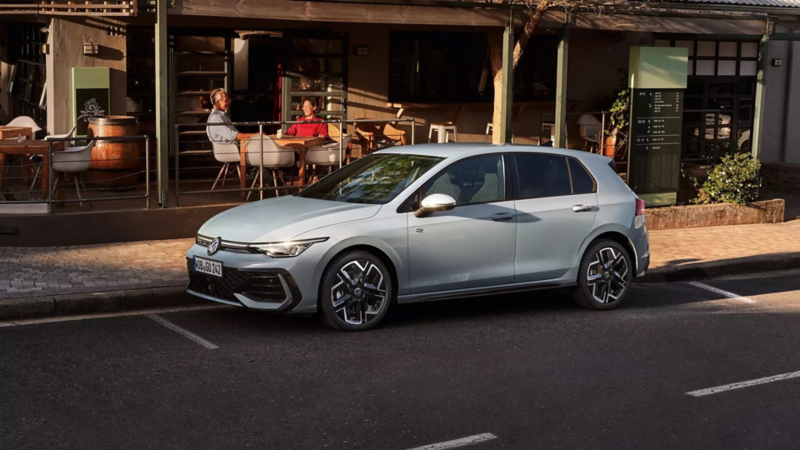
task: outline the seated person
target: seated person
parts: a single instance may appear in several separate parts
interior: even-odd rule
[[[231,100],[223,89],[219,88],[212,91],[210,95],[210,100],[213,108],[207,120],[209,124],[213,123],[232,124],[231,120],[226,114],[230,107]],[[225,125],[223,126],[207,126],[207,134],[210,141],[221,143],[235,143],[238,141],[245,141],[251,137],[259,133],[241,133],[232,125]]]
[[[304,98],[302,108],[304,117],[299,118],[298,121],[311,123],[293,124],[284,135],[290,136],[311,137],[315,137],[319,136],[327,138],[329,137],[326,123],[322,123],[322,119],[316,117],[315,113],[318,105],[315,98]]]

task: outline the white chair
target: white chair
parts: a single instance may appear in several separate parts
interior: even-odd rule
[[[33,135],[42,130],[36,123],[35,120],[28,116],[21,116],[17,117],[4,126],[13,127],[22,127],[31,128]]]
[[[442,123],[431,123],[429,133],[428,142],[430,143],[432,139],[433,132],[436,131],[437,133],[437,142],[441,143],[448,142],[451,130],[454,135],[454,142],[458,142],[457,133],[457,126],[452,122],[446,122]]]
[[[240,167],[237,165],[241,162],[239,149],[236,143],[228,143],[212,142],[213,153],[216,160],[219,162],[224,163],[211,189],[213,191],[222,176],[222,181],[221,188],[224,188],[225,183],[229,170],[231,164],[236,164],[237,173],[240,173]]]
[[[78,198],[82,200],[81,192],[81,188],[86,189],[80,176],[81,172],[88,170],[91,162],[91,153],[96,141],[90,141],[87,146],[77,147],[69,147],[62,151],[52,153],[54,154],[51,162],[53,171],[58,173],[55,181],[52,186],[52,191],[58,194],[58,186],[63,175],[66,183],[69,174],[72,174]],[[84,206],[81,200],[80,205]]]
[[[273,184],[276,189],[276,195],[280,196],[277,187],[278,169],[292,167],[295,165],[294,158],[294,150],[290,148],[280,146],[267,136],[263,136],[263,153],[262,150],[262,137],[257,135],[252,137],[248,140],[246,145],[247,151],[247,164],[256,168],[256,175],[250,189],[254,189],[261,176],[260,166],[271,170],[273,178]],[[247,201],[252,193],[250,190],[245,200]],[[283,180],[282,172],[280,176],[282,182]]]
[[[581,136],[584,140],[584,151],[588,150],[591,151],[596,144],[599,153],[602,130],[602,122],[592,115],[588,114],[582,114],[577,122],[579,126]]]
[[[36,169],[29,193],[32,193],[37,181],[41,175],[42,164],[39,157],[33,154],[30,158],[31,163],[36,165]],[[71,138],[73,134],[77,128],[77,124],[67,133],[63,134],[46,136],[44,140],[49,141],[55,139]],[[60,141],[63,142],[69,142],[67,141]]]
[[[339,165],[342,157],[342,152],[346,152],[351,142],[351,135],[343,135],[341,146],[339,142],[333,142],[319,146],[309,148],[306,153],[305,161],[307,165],[313,165],[317,167],[327,167],[329,174],[333,167]]]

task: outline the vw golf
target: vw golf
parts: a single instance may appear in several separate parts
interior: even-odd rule
[[[618,176],[610,159],[589,153],[544,147],[442,144],[399,147],[373,153],[339,169],[296,195],[279,197],[240,206],[217,215],[203,225],[187,255],[190,294],[225,304],[273,312],[320,313],[328,325],[351,332],[368,329],[380,323],[392,304],[571,286],[575,302],[588,309],[607,310],[622,304],[633,277],[643,276],[650,258],[643,203]]]

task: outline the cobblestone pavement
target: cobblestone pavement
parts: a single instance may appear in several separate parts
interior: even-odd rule
[[[18,247],[0,247],[0,300],[9,298],[99,292],[184,285],[187,279],[184,255],[193,239],[168,240],[67,247],[22,248]],[[771,254],[800,253],[800,220],[787,223],[656,231],[650,233],[651,253],[651,269]]]
[[[187,283],[185,253],[193,239],[178,239],[176,240],[150,241],[67,247],[0,247],[0,299],[19,297],[99,292],[143,288],[174,286]]]

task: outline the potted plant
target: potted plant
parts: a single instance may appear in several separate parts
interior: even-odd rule
[[[627,140],[630,110],[630,89],[624,88],[618,91],[609,110],[609,117],[610,127],[605,131],[604,148],[603,155],[619,161],[625,153],[625,147]]]

